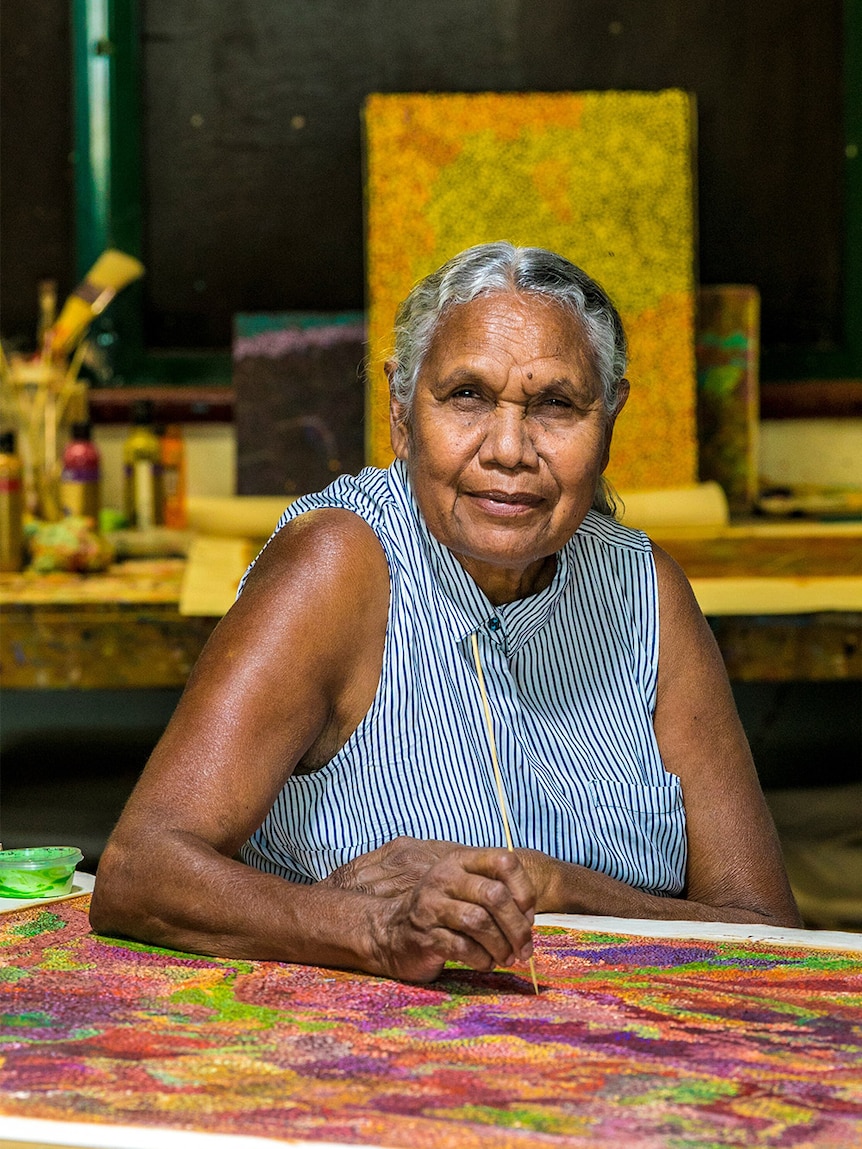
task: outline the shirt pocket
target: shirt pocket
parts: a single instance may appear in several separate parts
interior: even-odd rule
[[[675,896],[683,889],[687,852],[685,813],[680,779],[669,773],[666,784],[654,785],[607,779],[591,779],[589,786],[597,836],[598,868],[631,886],[658,894]]]
[[[668,781],[661,785],[652,785],[604,779],[592,779],[589,784],[593,805],[600,808],[607,807],[629,811],[634,814],[659,816],[673,813],[683,807],[681,783],[677,776],[668,774]]]

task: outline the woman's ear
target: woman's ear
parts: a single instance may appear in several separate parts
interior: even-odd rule
[[[617,403],[615,409],[608,419],[605,431],[605,442],[601,470],[603,473],[609,462],[611,443],[616,420],[626,403],[630,393],[630,385],[628,379],[624,378],[619,382]]]
[[[408,455],[408,445],[409,437],[407,425],[407,413],[403,404],[395,397],[393,389],[393,380],[397,365],[395,360],[390,359],[383,365],[389,384],[389,408],[391,445],[396,457],[402,460],[406,460]]]
[[[625,405],[630,393],[630,384],[626,377],[620,380],[618,391],[618,395],[616,408],[613,414],[614,421]]]

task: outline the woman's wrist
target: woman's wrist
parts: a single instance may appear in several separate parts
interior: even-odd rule
[[[528,848],[520,848],[515,851],[531,879],[536,891],[535,913],[564,912],[575,912],[571,910],[563,910],[561,906],[566,886],[564,869],[573,868],[568,864],[555,859],[539,850]]]

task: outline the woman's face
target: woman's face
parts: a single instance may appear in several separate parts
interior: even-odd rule
[[[433,535],[450,549],[493,602],[506,602],[539,589],[550,580],[554,563],[548,561],[573,535],[591,506],[599,477],[606,464],[613,423],[602,408],[600,384],[585,337],[575,318],[560,305],[540,296],[499,291],[453,308],[439,325],[419,376],[412,410],[407,418],[397,401],[392,402],[392,440],[396,456],[406,461],[418,503]],[[628,385],[621,387],[622,405]]]

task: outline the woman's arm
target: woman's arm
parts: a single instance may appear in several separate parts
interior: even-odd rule
[[[348,738],[371,704],[379,681],[388,610],[389,580],[385,555],[370,527],[350,512],[327,509],[294,520],[270,542],[250,575],[242,596],[214,631],[192,674],[176,712],[152,756],[103,853],[92,902],[91,923],[97,932],[117,933],[182,950],[237,957],[268,958],[356,968],[417,980],[432,979],[450,958],[484,969],[529,954],[534,890],[522,866],[502,851],[457,851],[428,868],[421,881],[398,898],[381,899],[364,892],[293,884],[233,860],[241,844],[262,822],[279,791],[299,762],[313,767],[329,760]]]

